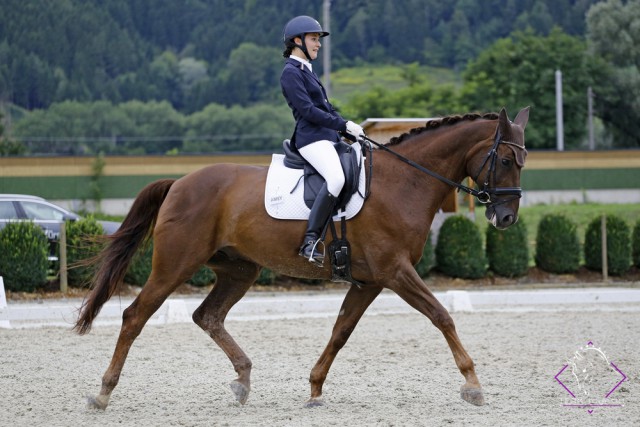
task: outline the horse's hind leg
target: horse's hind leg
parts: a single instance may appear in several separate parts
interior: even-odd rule
[[[252,362],[223,326],[225,319],[230,309],[240,300],[255,281],[259,274],[261,268],[255,264],[249,261],[238,259],[233,260],[229,259],[220,260],[227,257],[218,254],[213,261],[217,279],[216,283],[211,292],[193,314],[193,320],[199,326],[214,340],[225,353],[230,360],[238,376],[230,385],[238,402],[242,404],[246,403],[250,389],[250,377]]]
[[[353,284],[346,295],[340,310],[339,315],[333,328],[331,339],[320,357],[313,368],[310,375],[311,395],[305,406],[309,407],[320,406],[323,404],[322,397],[322,388],[330,368],[337,354],[346,343],[361,317],[369,306],[381,292],[382,287],[366,286],[362,288],[358,288]]]
[[[112,359],[110,364],[103,376],[100,394],[94,398],[88,396],[88,408],[106,409],[112,392],[117,384],[128,353],[134,341],[138,336],[148,320],[157,310],[171,293],[185,280],[164,277],[160,278],[152,272],[151,276],[135,300],[123,313],[123,321]]]

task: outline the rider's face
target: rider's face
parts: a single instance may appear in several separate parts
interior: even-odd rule
[[[309,55],[312,61],[317,58],[319,49],[321,48],[320,35],[319,33],[307,33],[305,36],[305,44]],[[298,37],[296,40],[296,42],[300,40]]]

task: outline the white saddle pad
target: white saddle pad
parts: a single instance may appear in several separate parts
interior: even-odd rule
[[[311,211],[306,205],[303,198],[304,186],[303,169],[292,169],[284,166],[284,154],[273,154],[266,181],[265,196],[265,207],[268,214],[272,217],[278,219],[286,219],[307,220]],[[355,216],[363,206],[366,186],[365,179],[364,161],[360,173],[358,191],[354,194],[343,211],[334,216],[335,222],[341,218],[349,219]]]

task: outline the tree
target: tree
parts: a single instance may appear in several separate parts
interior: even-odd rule
[[[615,147],[640,147],[640,53],[637,48],[640,43],[640,2],[632,1],[624,5],[618,0],[609,0],[592,6],[587,15],[587,38],[591,52],[604,58],[610,66],[609,72],[599,83],[595,89],[596,97],[595,103],[598,116],[602,118],[606,128],[612,133]]]
[[[587,104],[586,99],[587,88],[597,81],[602,81],[603,68],[601,61],[587,53],[586,45],[580,38],[569,36],[556,27],[548,36],[536,36],[531,30],[515,33],[511,37],[498,40],[467,67],[463,75],[464,83],[461,100],[473,109],[495,111],[503,107],[509,110],[515,110],[528,105],[532,107],[532,114],[535,118],[527,128],[527,146],[535,148],[554,148],[556,139],[555,76],[556,70],[561,70],[563,75],[563,97],[565,144],[567,148],[578,148],[583,143],[586,127]]]

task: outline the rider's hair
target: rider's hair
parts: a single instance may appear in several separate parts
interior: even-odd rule
[[[296,47],[295,42],[294,44],[293,40],[287,40],[285,43],[285,48],[283,52],[283,57],[286,58],[290,57],[294,48]]]

